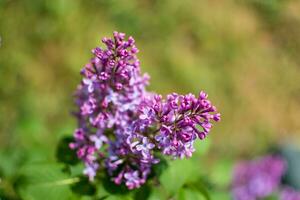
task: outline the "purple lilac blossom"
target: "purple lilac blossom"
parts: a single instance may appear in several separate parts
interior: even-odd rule
[[[278,190],[280,183],[282,177],[285,172],[286,168],[286,162],[281,157],[273,156],[267,156],[256,160],[241,162],[235,166],[234,171],[232,184],[232,188],[233,198],[236,200],[252,200],[261,199],[266,197],[270,195],[277,190]]]
[[[297,191],[290,187],[284,187],[280,193],[280,200],[300,200],[300,191]]]
[[[107,48],[96,47],[92,52],[95,56],[84,67],[81,71],[83,78],[75,94],[76,103],[78,110],[75,114],[78,120],[78,127],[74,133],[74,142],[70,143],[70,148],[76,150],[78,158],[84,162],[85,166],[84,173],[92,181],[101,169],[106,169],[108,173],[116,184],[124,184],[130,189],[138,188],[145,183],[153,165],[158,163],[159,159],[154,156],[154,151],[177,158],[190,157],[195,150],[193,146],[195,139],[205,139],[212,126],[211,120],[220,121],[220,115],[208,99],[206,93],[200,92],[198,98],[191,94],[185,95],[169,94],[164,101],[161,96],[147,91],[149,76],[140,72],[140,63],[136,55],[138,51],[134,40],[131,36],[126,41],[124,33],[114,32],[113,38],[103,38],[102,41]]]
[[[207,98],[207,94],[200,92],[199,96],[195,97],[193,94],[181,95],[174,93],[167,95],[167,99],[164,101],[160,95],[155,95],[152,99],[147,101],[146,104],[142,103],[139,108],[140,116],[138,123],[140,123],[141,131],[144,129],[143,125],[147,124],[147,127],[152,127],[155,131],[155,143],[158,149],[162,151],[163,154],[172,156],[174,158],[178,158],[191,157],[195,150],[193,146],[194,141],[198,138],[202,140],[207,136],[212,126],[211,120],[218,121],[220,120],[220,114],[216,113],[216,109]]]

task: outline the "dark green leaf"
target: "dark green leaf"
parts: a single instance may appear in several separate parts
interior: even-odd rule
[[[76,152],[73,150],[69,148],[69,144],[73,141],[72,137],[63,137],[59,142],[56,151],[56,157],[58,161],[67,164],[74,165],[78,163],[79,161],[76,155]]]
[[[128,194],[130,192],[124,184],[118,185],[117,185],[111,181],[110,177],[108,176],[106,176],[102,179],[101,179],[103,187],[107,193],[108,192],[110,194],[114,194],[112,195],[119,194]]]
[[[158,164],[153,165],[151,173],[149,176],[149,180],[150,179],[154,177],[158,178],[159,177],[160,177],[163,172],[168,168],[168,163],[166,159],[163,157],[161,156],[159,157],[160,161]]]
[[[85,177],[81,176],[79,181],[75,183],[71,186],[71,190],[75,193],[79,195],[84,195],[91,196],[95,194],[96,192],[96,187],[89,181],[87,177]]]
[[[144,184],[141,188],[137,189],[137,190],[134,196],[134,200],[147,200],[149,197],[151,192],[151,188],[147,183],[145,186]]]

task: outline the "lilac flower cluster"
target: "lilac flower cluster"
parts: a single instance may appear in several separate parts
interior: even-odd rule
[[[216,113],[216,109],[207,98],[207,94],[201,91],[197,99],[193,94],[179,95],[175,93],[168,95],[166,100],[163,100],[160,95],[155,95],[151,100],[146,102],[146,104],[141,104],[139,109],[140,113],[140,120],[137,122],[154,128],[155,132],[155,137],[154,137],[157,148],[161,150],[163,154],[172,156],[175,158],[180,157],[178,158],[190,157],[195,150],[193,146],[194,141],[197,137],[202,140],[206,137],[212,127],[211,120],[218,121],[220,120],[220,114]]]
[[[103,38],[102,42],[106,45],[105,49],[98,47],[91,52],[95,55],[81,71],[83,79],[75,94],[78,110],[76,114],[78,121],[78,127],[74,133],[74,142],[70,143],[70,148],[76,150],[78,156],[85,164],[84,174],[92,181],[99,170],[106,169],[108,173],[116,184],[124,183],[130,189],[138,188],[144,183],[151,171],[152,165],[158,163],[159,159],[154,156],[154,151],[176,158],[190,157],[195,150],[193,146],[194,141],[198,138],[202,140],[206,137],[212,126],[212,120],[219,121],[221,116],[207,98],[207,94],[200,92],[198,98],[191,94],[186,95],[170,94],[165,101],[160,95],[145,91],[150,77],[141,74],[139,61],[136,55],[138,50],[132,37],[125,39],[125,34],[114,32],[113,38]]]
[[[286,188],[283,188],[280,194],[280,200],[300,200],[300,192],[295,190],[294,189],[289,187],[284,187]]]
[[[290,187],[281,184],[281,180],[283,176],[287,169],[287,163],[281,156],[275,156],[269,155],[256,160],[242,162],[237,164],[234,170],[232,185],[232,191],[234,200],[256,200],[263,199],[271,195],[277,196],[281,200],[300,200],[300,192]]]
[[[234,170],[232,186],[234,188],[232,189],[234,200],[252,200],[261,199],[266,197],[270,195],[278,189],[282,177],[285,172],[286,168],[286,162],[282,158],[274,156],[267,156],[260,159],[251,161],[242,162],[237,165]]]

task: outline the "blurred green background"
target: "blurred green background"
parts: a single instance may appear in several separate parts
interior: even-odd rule
[[[105,36],[111,36],[114,30],[127,33],[135,38],[140,52],[141,67],[143,72],[148,72],[151,77],[150,89],[163,94],[174,92],[182,93],[206,91],[222,115],[222,121],[215,126],[210,135],[211,147],[207,157],[212,162],[218,157],[233,159],[265,152],[270,146],[291,141],[300,145],[300,1],[294,0],[138,0],[131,1],[113,0],[0,0],[0,35],[1,39],[0,56],[0,164],[6,173],[14,174],[23,163],[44,160],[55,160],[55,148],[59,139],[64,135],[71,135],[76,125],[75,120],[70,113],[74,107],[72,94],[80,80],[79,71],[91,56],[90,50],[100,44],[100,39]]]

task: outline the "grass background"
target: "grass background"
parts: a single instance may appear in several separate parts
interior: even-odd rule
[[[234,159],[256,155],[264,152],[272,146],[290,141],[300,144],[300,30],[300,1],[294,0],[177,0],[132,0],[128,1],[116,0],[94,0],[88,1],[76,0],[0,0],[0,35],[1,39],[0,56],[0,163],[13,174],[22,163],[43,160],[54,160],[56,143],[64,135],[71,135],[76,125],[75,120],[69,113],[74,108],[72,94],[80,80],[79,71],[91,56],[90,50],[100,44],[100,39],[105,36],[111,36],[114,30],[127,33],[135,38],[140,52],[141,67],[143,72],[148,72],[151,77],[150,89],[163,94],[174,92],[183,93],[205,91],[222,114],[222,121],[215,126],[210,135],[211,147],[207,157],[211,160],[222,157]]]

